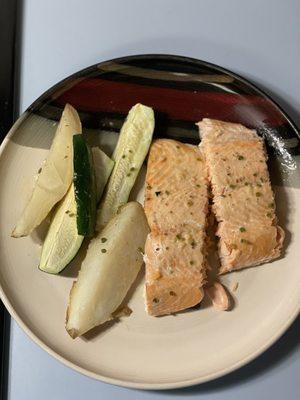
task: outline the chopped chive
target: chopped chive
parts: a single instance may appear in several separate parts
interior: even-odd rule
[[[243,155],[239,155],[237,156],[238,160],[244,160],[245,158]]]
[[[69,214],[71,212],[68,210],[64,213]]]
[[[134,171],[135,169],[136,168],[132,167],[131,166],[130,171]]]
[[[236,187],[236,185],[232,184],[231,184],[228,186],[232,189],[235,189]]]
[[[42,167],[40,167],[38,171],[38,174],[40,174],[42,170]]]
[[[239,228],[240,232],[245,232],[247,230],[243,227],[241,227]]]
[[[256,197],[261,197],[262,195],[262,193],[260,192],[256,192],[255,196],[256,194]]]
[[[272,218],[272,213],[269,212],[265,215],[269,218]]]
[[[103,242],[104,244],[107,240],[107,238],[103,237],[101,239],[102,244]]]
[[[124,153],[122,156],[122,159],[125,159],[126,157],[126,155]]]
[[[132,175],[129,173],[125,176],[130,177]]]
[[[165,192],[166,195],[169,195],[170,193],[167,189]]]
[[[199,188],[202,186],[200,184],[196,184],[196,187]]]
[[[275,206],[274,202],[272,202],[268,204],[269,209],[270,208],[274,208]]]
[[[256,173],[253,173],[254,178],[255,177],[259,176],[258,175],[257,171]]]
[[[189,265],[194,265],[194,261],[192,260],[191,259],[189,263],[191,264]]]
[[[108,251],[105,249],[101,249],[102,254],[103,253],[106,253]]]
[[[192,206],[194,204],[193,201],[189,200],[187,203],[188,206]]]

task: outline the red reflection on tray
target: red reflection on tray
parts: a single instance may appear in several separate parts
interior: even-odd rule
[[[104,112],[122,114],[126,114],[133,105],[139,102],[152,107],[157,111],[165,113],[171,119],[196,122],[206,117],[242,123],[246,125],[255,127],[265,125],[274,126],[283,125],[286,121],[278,108],[266,98],[256,95],[242,95],[231,93],[180,90],[172,88],[142,85],[131,83],[106,80],[98,78],[89,78],[76,82],[72,87],[57,96],[54,94],[53,98],[55,103],[63,106],[67,102],[73,105],[78,111],[89,112]]]

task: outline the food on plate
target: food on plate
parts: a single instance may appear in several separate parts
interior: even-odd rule
[[[229,310],[230,306],[230,298],[224,286],[219,282],[214,282],[212,285],[205,287],[205,293],[210,299],[211,300],[214,307],[215,308],[220,311],[225,311]]]
[[[131,202],[121,207],[115,216],[97,236],[90,243],[77,280],[71,289],[66,321],[66,328],[72,339],[82,335],[91,329],[111,319],[113,314],[121,304],[135,279],[143,263],[141,251],[144,247],[149,228],[142,206],[136,202]]]
[[[266,161],[267,156],[262,139],[257,135],[255,130],[251,130],[239,124],[224,122],[205,118],[198,124],[202,141],[200,147],[204,151],[208,168],[213,197],[213,204],[212,208],[218,222],[218,226],[216,234],[219,238],[218,250],[221,263],[220,274],[235,270],[260,264],[280,257],[284,236],[284,230],[277,225],[274,196],[271,186]]]
[[[148,152],[151,142],[154,129],[154,113],[151,108],[138,103],[130,110],[126,120],[122,127],[117,145],[113,154],[112,158],[115,163],[113,171],[110,177],[98,210],[97,223],[97,231],[101,231],[103,228],[116,213],[119,207],[127,202],[129,197],[130,192],[134,184],[140,169]]]
[[[206,224],[208,209],[208,186],[207,171],[203,154],[198,147],[184,144],[173,140],[163,139],[154,142],[151,147],[148,161],[145,188],[145,211],[151,231],[147,239],[145,249],[146,279],[146,309],[149,314],[155,316],[173,313],[193,306],[199,303],[203,297],[203,287],[206,276],[206,259],[205,254]]]
[[[114,165],[114,161],[107,156],[104,152],[97,147],[92,147],[91,152],[92,150],[93,162],[95,171],[96,191],[97,203],[98,203],[103,193],[105,186],[112,171]]]
[[[74,167],[74,175],[73,179],[77,213],[76,211],[77,229],[79,235],[88,236],[93,236],[96,217],[96,205],[97,201],[96,196],[96,190],[95,175],[92,155],[89,147],[82,136],[83,135],[73,135],[73,143],[74,159],[73,163]]]
[[[79,250],[85,236],[78,234],[77,223],[77,208],[74,190],[74,184],[71,184],[67,194],[59,204],[54,215],[42,248],[41,258],[39,267],[42,271],[54,274],[57,274],[65,268],[75,256]],[[100,197],[113,167],[113,161],[103,152],[99,148],[95,147],[92,151],[95,169],[96,191],[97,198]]]
[[[45,218],[51,210],[55,204],[61,200],[68,190],[71,184],[73,177],[73,134],[81,134],[81,123],[78,115],[76,111],[71,105],[67,104],[63,112],[58,126],[48,155],[38,175],[32,195],[12,233],[12,237],[19,237],[26,236],[32,232]]]

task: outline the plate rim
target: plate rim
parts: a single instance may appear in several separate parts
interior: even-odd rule
[[[256,358],[269,348],[283,335],[296,319],[300,312],[300,306],[295,306],[293,311],[277,331],[272,337],[249,355],[238,361],[229,367],[225,367],[218,371],[196,378],[181,380],[177,382],[165,383],[159,383],[139,382],[108,377],[79,366],[58,353],[40,339],[22,319],[7,296],[0,279],[0,297],[10,314],[27,336],[49,354],[66,366],[86,376],[103,382],[128,388],[150,390],[164,390],[188,387],[207,382],[219,378],[232,372],[244,366]],[[91,71],[104,63],[113,62],[124,62],[139,58],[165,58],[174,59],[191,62],[210,67],[223,72],[236,78],[252,88],[265,97],[275,105],[300,138],[300,131],[295,123],[278,103],[268,94],[247,79],[231,71],[216,64],[190,57],[177,55],[159,54],[139,54],[105,60],[78,71],[61,80],[40,95],[18,118],[4,138],[0,146],[0,159],[4,152],[11,138],[20,125],[32,111],[40,103],[54,91],[69,80],[81,74],[86,74],[90,69]]]

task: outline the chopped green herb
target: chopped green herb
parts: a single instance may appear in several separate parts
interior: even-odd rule
[[[101,237],[101,242],[104,243],[107,241],[107,238],[103,237],[102,239]]]
[[[69,214],[70,211],[68,210],[67,209],[65,213],[68,214]]]
[[[194,261],[192,260],[191,259],[189,263],[191,264],[189,265],[194,265]]]
[[[274,208],[275,206],[274,202],[272,202],[268,204],[269,209],[270,208]]]
[[[132,167],[131,166],[130,171],[134,171],[135,169],[136,168]]]
[[[199,188],[202,186],[200,184],[196,184],[196,187]]]
[[[181,147],[178,145],[176,145],[176,148],[179,149]]]
[[[71,217],[75,216],[75,213],[69,213],[69,217]]]
[[[147,189],[151,190],[152,188],[148,183],[147,188]]]
[[[243,227],[241,227],[239,228],[240,232],[245,232],[247,230]]]
[[[129,153],[133,153],[132,152],[131,148],[129,151],[128,149]]]
[[[141,253],[143,254],[143,248],[142,247],[138,247],[138,249],[137,250]]]
[[[228,186],[232,189],[235,189],[236,187],[236,185],[232,184],[231,184]]]
[[[248,186],[250,184],[247,182],[245,182],[245,186]]]
[[[170,193],[167,189],[165,192],[166,195],[169,195]]]
[[[193,201],[189,200],[187,203],[188,206],[192,206],[194,204]]]
[[[272,214],[273,213],[269,212],[265,215],[269,218],[272,218]]]
[[[126,155],[124,153],[122,156],[122,159],[125,159],[126,157]]]
[[[257,192],[255,193],[256,197],[261,197],[262,195],[262,193],[261,192]]]
[[[192,248],[194,249],[196,247],[196,243],[193,239],[191,242],[192,243],[190,243]]]
[[[246,239],[241,239],[241,241],[240,239],[241,243],[248,244],[253,244],[251,242]]]
[[[68,155],[65,155],[64,159],[67,159],[68,157]]]
[[[157,197],[161,194],[161,191],[156,191],[155,194]]]
[[[202,158],[198,157],[197,160],[198,161],[202,161]]]
[[[157,298],[153,298],[153,302],[155,303],[159,303],[159,299]]]
[[[260,164],[261,163],[265,162],[263,160],[259,160]]]
[[[239,155],[237,156],[238,160],[244,160],[245,158],[243,155]]]
[[[38,174],[40,174],[42,170],[41,166],[38,171]]]
[[[103,253],[106,253],[108,251],[105,249],[101,249],[102,254]]]
[[[256,173],[253,174],[254,177],[257,177],[258,175],[257,171]]]
[[[129,173],[125,176],[130,177],[132,175]]]
[[[180,235],[182,234],[176,234],[176,239],[179,240],[183,240],[182,236]]]

